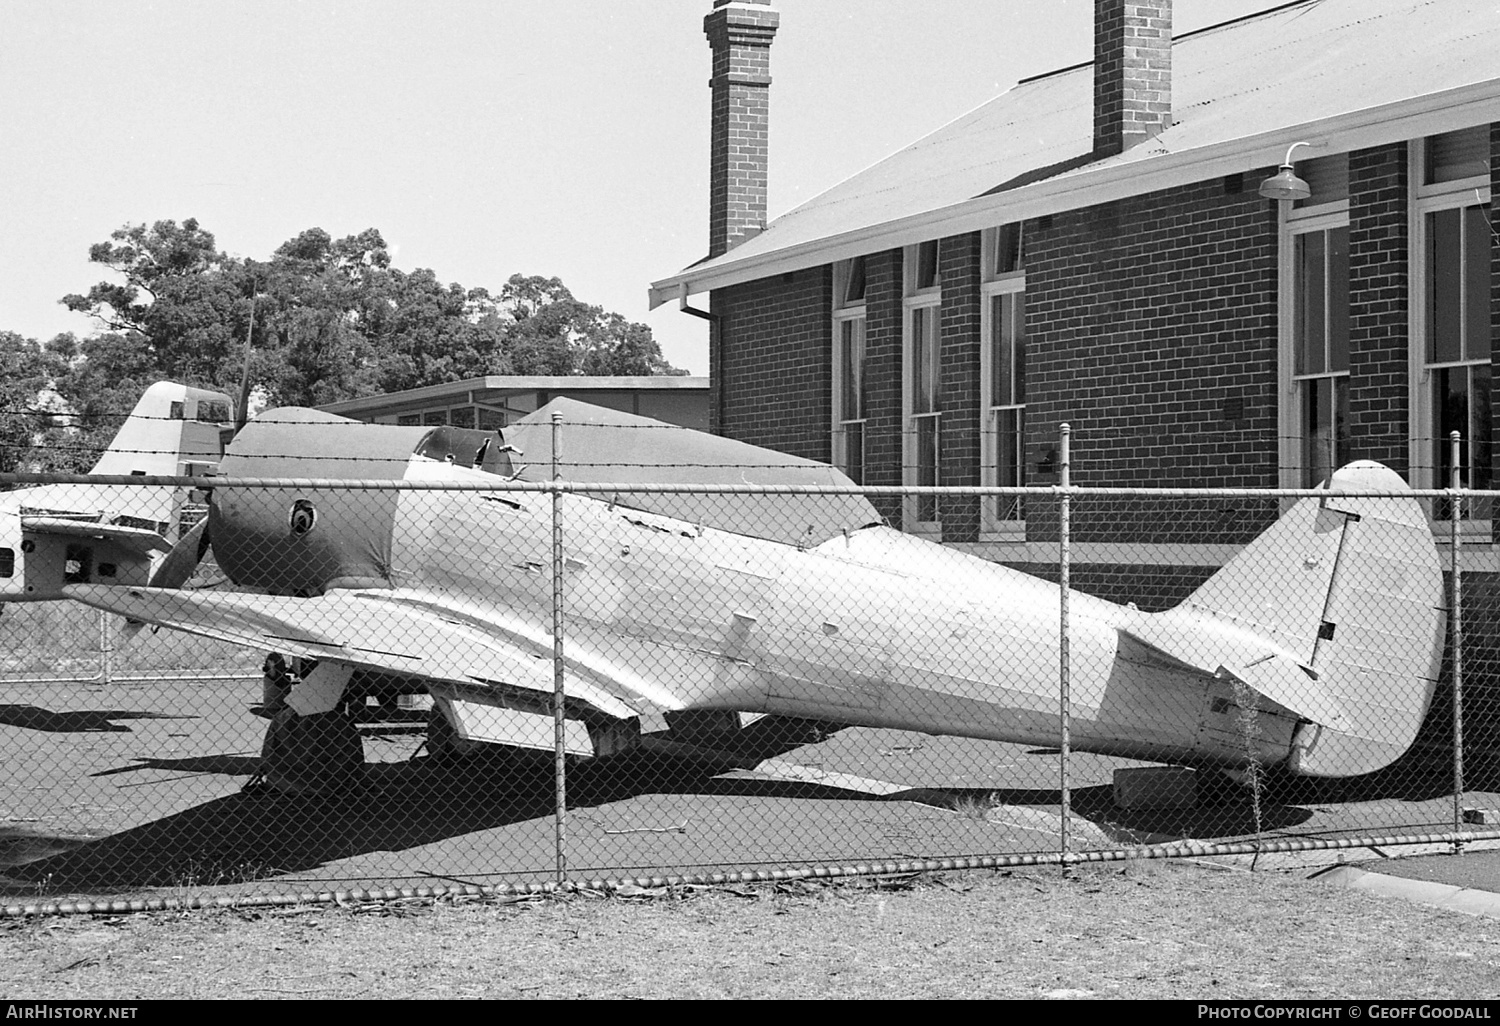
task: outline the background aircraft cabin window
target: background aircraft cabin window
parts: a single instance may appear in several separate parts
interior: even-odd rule
[[[832,447],[834,464],[858,484],[865,483],[864,438],[867,412],[865,367],[866,291],[865,257],[857,257],[835,265],[833,355],[833,404]]]
[[[210,423],[215,424],[228,423],[232,421],[229,404],[222,400],[199,400],[196,405],[196,420],[203,423]]]

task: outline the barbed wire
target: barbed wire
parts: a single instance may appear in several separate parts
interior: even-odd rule
[[[810,458],[790,457],[784,462],[765,462],[627,461],[560,458],[556,464],[561,467],[664,469],[786,470],[824,467],[847,472],[835,464]],[[19,457],[40,451],[101,456],[107,453],[124,456],[175,457],[185,455],[177,449],[129,449],[112,446],[93,446],[59,443],[15,445],[0,443],[0,454],[13,454]],[[407,466],[416,453],[392,456],[332,454],[324,455],[301,452],[234,454],[234,459],[248,461],[283,461],[376,464]],[[1076,453],[1070,459],[1070,469],[1106,467],[1116,470],[1133,465],[1130,461],[1114,456],[1079,457]],[[1305,472],[1308,468],[1302,465],[1277,463],[1271,467],[1252,465],[1230,476],[1253,477],[1267,468],[1279,472]],[[514,467],[540,467],[553,465],[549,456],[529,461],[523,456],[511,459]],[[924,464],[898,463],[883,465],[894,470],[914,474],[932,468]],[[1058,472],[1055,468],[1036,469],[1036,461],[1027,461],[1028,476],[1055,478]],[[1415,462],[1407,465],[1413,469],[1427,471],[1446,469],[1446,464]],[[209,453],[186,453],[190,456],[207,457]],[[203,480],[211,480],[211,475],[204,475]]]

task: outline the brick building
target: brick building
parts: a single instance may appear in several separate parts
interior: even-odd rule
[[[704,23],[713,55],[710,255],[651,286],[652,305],[671,302],[710,321],[710,422],[717,433],[838,465],[864,484],[1012,485],[1056,483],[1059,424],[1072,425],[1072,482],[1081,485],[1309,487],[1350,459],[1378,458],[1421,488],[1447,485],[1450,430],[1462,432],[1464,483],[1494,487],[1492,384],[1500,310],[1500,252],[1493,205],[1500,173],[1500,10],[1488,0],[1267,0],[1260,13],[1174,35],[1171,0],[1095,0],[1094,61],[1034,77],[767,224],[765,202],[770,54],[780,15],[761,0],[716,0]],[[1202,502],[1076,507],[1073,522],[1073,586],[1116,600],[1165,609],[1194,589],[1276,514],[1272,503]],[[1472,769],[1491,775],[1500,759],[1500,551],[1486,504],[1475,504],[1464,526],[1467,741]],[[881,509],[893,525],[1040,575],[1056,574],[1056,507],[1043,501],[887,500]],[[1416,758],[1448,748],[1452,695],[1447,667]]]
[[[1349,459],[1379,458],[1421,487],[1447,484],[1447,432],[1463,431],[1465,480],[1478,488],[1492,485],[1491,340],[1500,321],[1500,251],[1490,224],[1500,157],[1500,12],[1486,0],[1266,0],[1263,12],[1173,36],[1171,0],[1097,0],[1094,61],[1032,78],[768,224],[764,222],[770,56],[780,14],[761,0],[716,0],[704,23],[713,57],[710,256],[652,285],[652,305],[671,302],[710,320],[710,419],[715,432],[837,465],[865,484],[1054,484],[1059,423],[1072,424],[1075,485],[1312,486]],[[1079,523],[1079,579],[1136,599],[1148,577],[1166,605],[1219,564],[1262,523],[1215,534],[1192,516],[1171,515],[1123,534],[1105,524]],[[1038,567],[1056,559],[1055,528],[1034,503],[910,500],[885,504],[891,523],[1007,563]],[[1260,191],[1297,142],[1291,158],[1307,198],[1267,199]],[[1470,569],[1500,570],[1485,516],[1475,515]],[[1158,567],[1149,574],[1120,574],[1122,565]]]

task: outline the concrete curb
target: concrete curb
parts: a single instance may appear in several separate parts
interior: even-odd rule
[[[1435,906],[1469,914],[1500,918],[1500,893],[1392,876],[1366,871],[1353,866],[1344,865],[1314,874],[1310,879],[1343,887]]]

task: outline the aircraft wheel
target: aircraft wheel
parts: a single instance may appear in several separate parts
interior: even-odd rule
[[[362,740],[352,719],[338,711],[301,717],[289,707],[275,714],[267,728],[262,750],[262,771],[268,784],[280,792],[301,794],[329,794],[343,789],[358,781],[364,762]]]
[[[435,759],[451,760],[458,755],[457,735],[448,719],[439,708],[433,707],[428,713],[426,744],[428,756]]]

